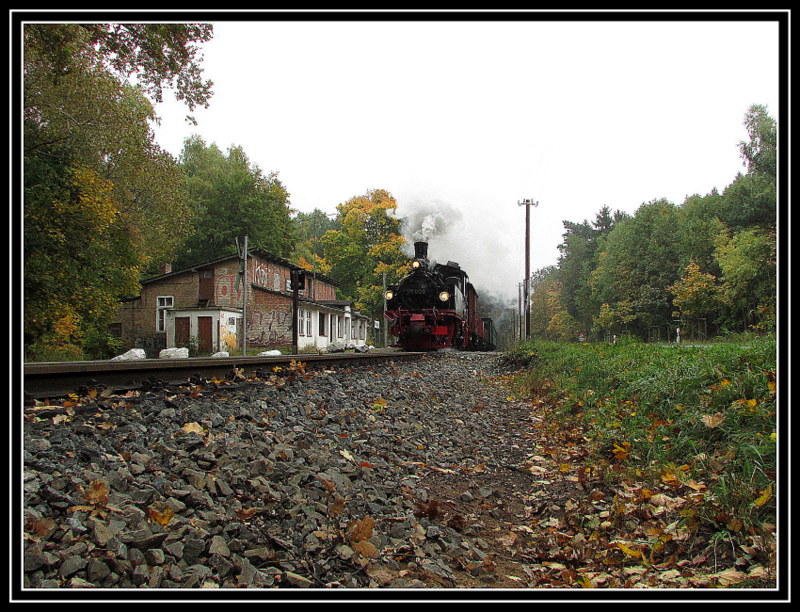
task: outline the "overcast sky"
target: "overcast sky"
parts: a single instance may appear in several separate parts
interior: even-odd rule
[[[450,222],[440,235],[429,238],[432,257],[460,262],[478,288],[516,296],[518,283],[524,278],[524,209],[517,202],[528,197],[538,202],[531,215],[531,270],[556,263],[564,221],[591,220],[603,205],[633,213],[643,203],[662,197],[680,205],[686,196],[724,189],[744,167],[737,146],[747,136],[742,122],[749,105],[762,104],[779,121],[778,23],[683,21],[615,22],[587,21],[547,22],[306,21],[293,22],[245,21],[215,23],[215,39],[203,46],[203,74],[215,83],[210,107],[196,111],[197,127],[185,123],[186,108],[167,103],[156,107],[163,124],[155,131],[161,147],[178,156],[185,138],[194,133],[224,149],[238,144],[263,172],[275,171],[291,195],[291,207],[305,213],[317,208],[333,214],[338,204],[373,189],[386,189],[397,199],[399,216],[436,213]]]

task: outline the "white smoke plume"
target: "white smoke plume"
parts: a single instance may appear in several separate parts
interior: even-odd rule
[[[424,201],[398,201],[397,215],[402,219],[403,234],[406,240],[405,253],[411,257],[414,253],[413,243],[419,241],[428,242],[428,258],[435,262],[444,263],[451,261],[459,264],[468,275],[479,294],[493,293],[516,298],[517,286],[508,239],[494,229],[489,212],[464,214],[455,206],[440,200]]]
[[[399,212],[403,220],[403,233],[406,238],[408,253],[413,255],[413,243],[419,241],[430,242],[437,238],[444,237],[454,227],[462,221],[462,215],[457,209],[441,201],[435,201],[429,204],[413,204],[403,207]]]

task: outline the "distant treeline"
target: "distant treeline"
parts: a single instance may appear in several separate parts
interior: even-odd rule
[[[749,139],[739,144],[746,173],[739,173],[721,194],[715,190],[705,196],[693,195],[678,205],[660,198],[643,204],[632,215],[602,207],[593,221],[565,222],[558,264],[538,271],[531,281],[531,336],[549,340],[608,339],[628,333],[643,339],[674,340],[679,333],[684,338],[707,338],[733,332],[774,329],[776,317],[776,123],[763,106],[752,105],[745,118]]]

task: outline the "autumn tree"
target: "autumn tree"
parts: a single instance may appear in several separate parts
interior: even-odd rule
[[[293,218],[296,237],[296,241],[290,259],[307,270],[321,272],[325,274],[330,273],[330,266],[324,261],[324,244],[322,239],[327,231],[339,229],[338,221],[329,217],[325,212],[319,209],[315,209],[309,213],[298,212]]]
[[[617,302],[612,305],[605,303],[602,304],[597,315],[593,321],[593,332],[601,338],[607,340],[611,340],[615,336],[627,334],[631,332],[631,323],[636,320],[637,316],[633,302],[625,300]]]
[[[383,299],[382,292],[384,274],[387,284],[397,282],[408,268],[408,258],[402,251],[405,241],[401,232],[400,220],[394,214],[397,208],[397,201],[388,191],[375,189],[338,205],[336,221],[339,229],[330,230],[323,235],[324,261],[331,276],[341,283],[340,295],[355,302],[356,308],[377,318],[382,318]]]
[[[673,315],[676,319],[680,319],[684,328],[688,328],[688,333],[692,335],[699,331],[701,322],[707,323],[703,328],[704,335],[707,331],[708,319],[713,317],[719,308],[719,287],[716,277],[709,273],[702,271],[700,266],[697,262],[693,261],[687,265],[681,278],[667,289],[673,296],[673,304],[676,309]]]
[[[51,178],[47,185],[48,194],[40,198],[39,206],[26,207],[24,220],[27,231],[24,288],[26,297],[25,320],[25,337],[28,354],[55,360],[64,359],[82,359],[85,353],[102,352],[109,347],[104,325],[115,316],[118,306],[117,296],[133,294],[138,288],[138,257],[126,237],[124,227],[117,222],[118,204],[113,198],[113,185],[98,175],[96,171],[86,167],[62,168],[63,175]],[[38,198],[34,186],[28,186],[28,193],[32,199]]]
[[[534,338],[550,340],[574,340],[587,330],[569,311],[565,304],[565,286],[557,266],[548,266],[534,272],[531,279],[531,290],[528,316],[530,317],[530,335]],[[519,324],[524,327],[524,320]]]
[[[174,159],[154,144],[151,123],[157,119],[147,93],[158,99],[164,87],[173,87],[190,108],[207,103],[211,84],[200,80],[196,45],[211,37],[210,26],[113,24],[43,24],[25,24],[23,31],[24,240],[25,344],[28,357],[43,356],[51,339],[61,355],[97,354],[108,341],[107,325],[113,310],[104,306],[126,293],[135,292],[129,281],[142,266],[172,250],[187,226],[188,212],[180,197],[181,174]]]

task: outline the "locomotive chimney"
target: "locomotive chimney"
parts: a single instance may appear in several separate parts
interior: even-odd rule
[[[427,254],[428,242],[414,242],[415,254],[415,259],[423,259],[427,260]]]

